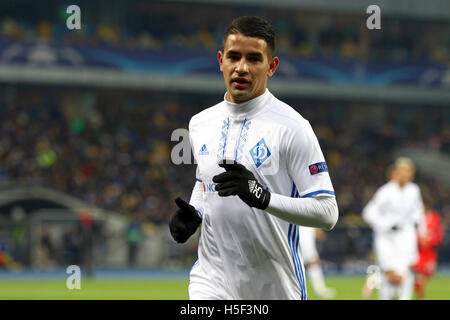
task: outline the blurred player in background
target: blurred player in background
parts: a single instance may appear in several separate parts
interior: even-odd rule
[[[179,210],[170,217],[169,225],[172,236],[179,243],[185,242],[201,223],[201,231],[198,252],[198,261],[190,271],[189,299],[307,299],[303,265],[299,250],[299,224],[331,230],[337,222],[338,210],[332,184],[321,148],[309,122],[291,107],[277,99],[267,88],[267,79],[275,73],[280,60],[275,56],[275,33],[270,23],[258,17],[242,17],[234,20],[226,30],[224,36],[223,50],[218,52],[217,57],[227,89],[223,101],[195,115],[189,125],[190,142],[197,165],[196,183],[189,204],[180,198],[175,199]]]
[[[417,299],[425,299],[425,286],[435,271],[437,264],[438,253],[437,250],[438,246],[442,243],[444,236],[444,228],[439,213],[433,209],[433,200],[431,196],[428,192],[424,192],[423,196],[425,207],[425,218],[419,226],[418,237],[418,248],[419,256],[417,261],[413,268],[415,272],[415,284],[414,286]]]
[[[301,226],[303,227],[299,227],[300,239],[300,252],[303,259],[303,262],[312,287],[317,296],[322,299],[331,299],[335,297],[336,293],[335,289],[326,286],[322,269],[321,262],[316,246],[316,239],[322,241],[327,237],[324,231],[320,229]]]
[[[374,229],[374,249],[377,262],[382,271],[380,289],[380,299],[385,300],[397,299],[406,300],[411,299],[414,285],[414,277],[411,268],[417,258],[417,238],[416,229],[424,217],[424,207],[420,190],[418,186],[412,182],[415,172],[415,166],[409,158],[401,157],[395,161],[390,181],[378,189],[376,193],[363,210],[363,219]]]
[[[366,278],[363,287],[361,291],[361,296],[365,299],[370,299],[373,294],[375,289],[379,289],[379,281],[380,283],[379,275],[377,274],[370,273]],[[394,165],[392,164],[387,167],[386,171],[386,175],[387,181],[391,181],[393,179]],[[373,250],[371,250],[370,255],[370,260],[372,263],[376,263],[376,258],[373,256],[375,255]],[[374,264],[371,264],[368,268],[368,270],[374,271],[375,270],[379,270],[378,266]]]

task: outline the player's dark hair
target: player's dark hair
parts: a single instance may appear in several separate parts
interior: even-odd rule
[[[265,40],[267,44],[269,58],[272,58],[275,54],[276,47],[276,43],[275,32],[273,26],[265,19],[254,16],[242,16],[233,20],[224,33],[222,43],[222,49],[224,49],[225,44],[226,40],[230,34],[241,34],[248,37],[253,37]]]

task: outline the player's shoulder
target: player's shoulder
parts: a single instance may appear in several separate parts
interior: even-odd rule
[[[264,115],[269,118],[271,122],[276,122],[287,129],[289,131],[297,132],[299,131],[310,130],[311,126],[308,120],[303,117],[296,109],[290,105],[276,97],[272,93],[269,105],[268,112]]]
[[[419,185],[414,182],[408,182],[407,187],[414,192],[419,193],[421,193]]]
[[[217,118],[217,116],[221,111],[224,108],[221,108],[224,102],[222,101],[216,104],[205,109],[192,116],[189,122],[189,128],[204,124],[210,121],[213,119]]]
[[[394,181],[388,181],[379,187],[377,193],[382,194],[392,194],[398,186],[397,185]]]

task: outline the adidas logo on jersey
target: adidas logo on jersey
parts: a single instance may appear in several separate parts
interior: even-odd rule
[[[207,155],[210,153],[207,151],[206,144],[204,144],[200,150],[199,153],[199,155]]]

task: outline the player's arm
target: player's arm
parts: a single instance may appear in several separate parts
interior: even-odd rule
[[[378,229],[379,230],[384,229],[380,222],[382,222],[383,218],[380,213],[379,209],[380,203],[380,197],[379,192],[381,191],[377,191],[372,199],[369,200],[369,201],[363,209],[362,212],[362,217],[365,222],[371,227],[374,229]]]
[[[178,243],[183,243],[187,241],[191,235],[195,233],[202,220],[201,200],[202,194],[202,184],[197,180],[192,192],[190,203],[188,203],[179,197],[174,200],[179,209],[169,218],[169,229],[174,240]]]
[[[196,175],[196,182],[193,189],[189,204],[179,197],[174,200],[179,209],[169,218],[169,229],[174,240],[178,243],[183,243],[187,241],[191,235],[195,233],[202,220],[203,212],[202,192],[203,190],[201,181],[199,178],[199,172],[197,166]],[[193,145],[192,136],[191,134],[192,130],[189,130],[189,137],[191,148]],[[188,128],[191,129],[191,121]],[[195,152],[193,152],[194,158],[196,157]]]
[[[312,197],[294,198],[267,191],[262,186],[255,178],[252,172],[250,171],[241,164],[231,163],[219,164],[227,171],[214,177],[213,181],[217,183],[216,188],[220,196],[238,195],[242,200],[250,206],[263,210],[279,218],[295,224],[329,230],[333,228],[337,221],[339,213],[334,193],[330,191],[320,192],[316,195]],[[287,155],[287,160],[290,165],[290,172],[295,182],[303,180],[305,173],[299,174],[299,169],[305,161],[304,157],[308,157],[312,156],[315,159],[323,159],[318,142],[311,130],[307,136],[302,132],[294,132],[291,137],[284,149]],[[330,181],[323,183],[323,176],[316,177],[302,184],[300,190],[304,190],[308,188],[317,188],[322,191],[322,186],[326,185],[328,189],[332,189]],[[328,171],[326,173],[329,181]]]
[[[225,161],[218,165],[227,171],[213,177],[219,196],[225,197],[234,195],[238,196],[248,205],[265,211],[291,223],[305,226],[321,228],[331,230],[337,222],[338,211],[336,201],[334,196],[325,196],[310,198],[293,198],[270,192],[264,189],[251,172],[243,165],[235,162],[229,163]]]
[[[384,200],[386,196],[385,189],[379,189],[372,198],[363,209],[362,214],[363,220],[371,227],[375,230],[379,232],[384,232],[397,229],[397,221],[392,220],[390,217],[382,214],[383,206]]]
[[[292,223],[304,226],[319,228],[327,230],[331,230],[337,222],[338,218],[338,208],[335,196],[327,195],[303,198],[293,198],[277,194],[272,194],[272,199],[266,211],[282,219]]]
[[[309,122],[305,120],[302,124],[285,132],[280,149],[286,160],[286,166],[293,183],[293,188],[291,196],[277,194],[273,194],[267,210],[270,213],[280,218],[296,224],[328,230],[331,230],[337,222],[339,214],[336,199],[326,163],[317,138]]]

